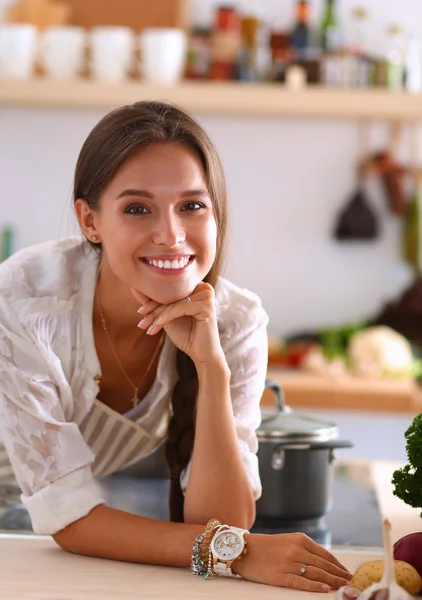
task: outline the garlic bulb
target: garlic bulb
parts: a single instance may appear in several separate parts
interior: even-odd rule
[[[335,600],[357,600],[360,596],[362,592],[360,588],[351,585],[347,585],[342,587],[337,590],[335,596]]]
[[[359,597],[359,600],[413,600],[413,597],[403,588],[397,583],[395,573],[393,551],[393,545],[391,539],[391,522],[386,518],[383,523],[384,560],[384,569],[382,578],[380,582],[374,583],[364,590]]]

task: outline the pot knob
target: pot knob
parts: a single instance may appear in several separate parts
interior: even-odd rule
[[[271,463],[272,469],[278,471],[283,469],[285,462],[285,454],[284,449],[280,446],[279,446],[272,452]]]

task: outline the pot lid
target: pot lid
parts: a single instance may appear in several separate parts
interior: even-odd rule
[[[334,439],[338,437],[338,427],[334,423],[323,421],[292,412],[268,410],[263,409],[261,412],[262,416],[262,421],[260,426],[257,431],[258,440],[270,440],[277,441],[283,440],[308,441],[326,441]]]

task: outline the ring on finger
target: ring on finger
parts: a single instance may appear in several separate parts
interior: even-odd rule
[[[190,297],[189,296],[186,298],[186,302],[188,303],[191,303],[192,301]]]
[[[305,577],[306,571],[309,565],[307,564],[305,564],[300,570],[301,575]]]

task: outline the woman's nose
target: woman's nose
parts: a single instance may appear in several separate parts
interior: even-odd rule
[[[185,232],[179,220],[173,216],[168,216],[170,217],[163,218],[158,221],[153,235],[153,240],[156,245],[164,245],[168,247],[172,247],[184,242],[186,238]]]

